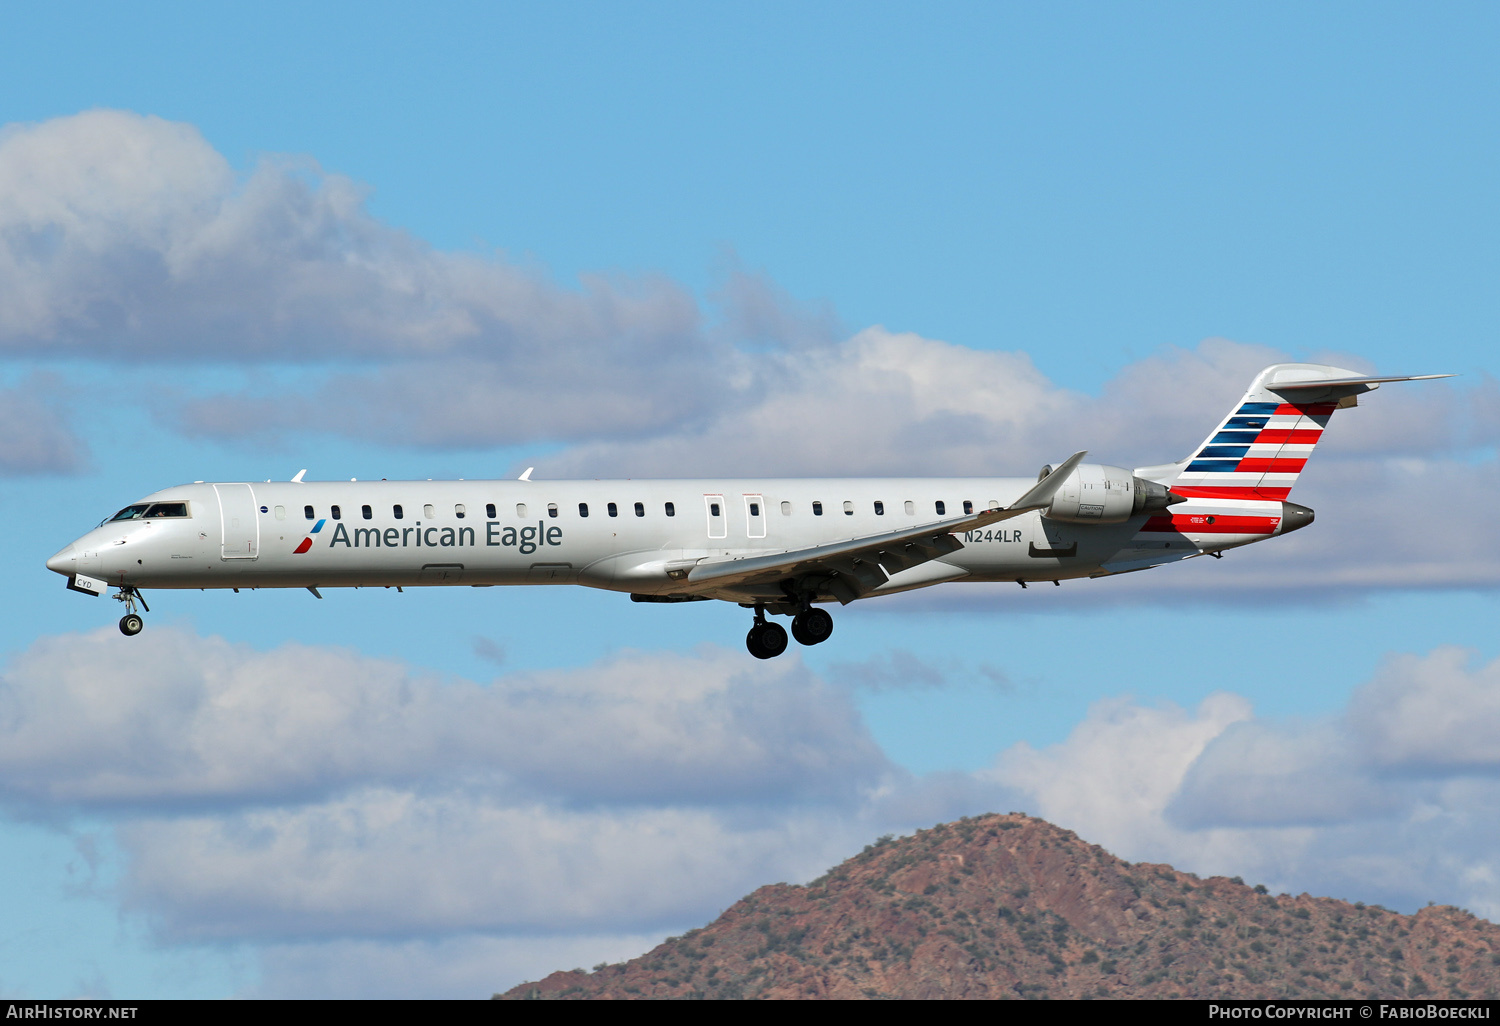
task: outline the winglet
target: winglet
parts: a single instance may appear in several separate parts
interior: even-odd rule
[[[291,480],[292,483],[303,483],[303,477],[307,471],[305,467],[297,473]]]
[[[1063,485],[1068,477],[1087,454],[1087,450],[1077,452],[1052,470],[1027,492],[1006,509],[1011,510],[1027,510],[1045,507],[1050,504],[1054,495]]]
[[[519,476],[518,480],[521,481],[530,482],[530,476],[535,468],[533,467],[528,467],[524,473]]]

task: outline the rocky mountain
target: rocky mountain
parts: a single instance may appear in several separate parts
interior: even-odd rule
[[[1165,865],[1127,863],[1043,820],[1012,814],[963,819],[896,840],[885,837],[807,886],[771,885],[745,897],[707,927],[673,938],[628,963],[551,974],[541,981],[521,984],[496,998],[1327,998],[1500,997],[1500,927],[1451,906],[1430,906],[1409,917],[1376,906],[1308,896],[1275,896],[1235,878],[1200,878]]]

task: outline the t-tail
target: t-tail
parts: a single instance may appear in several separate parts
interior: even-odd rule
[[[1171,531],[1196,537],[1201,548],[1220,548],[1272,534],[1281,534],[1312,523],[1313,511],[1287,499],[1336,411],[1357,405],[1358,397],[1384,383],[1447,377],[1452,375],[1431,375],[1375,377],[1328,365],[1289,363],[1270,366],[1256,376],[1246,393],[1190,457],[1173,464],[1136,469],[1136,476],[1168,485],[1173,493],[1189,501],[1174,506],[1168,515],[1151,518],[1144,533]]]

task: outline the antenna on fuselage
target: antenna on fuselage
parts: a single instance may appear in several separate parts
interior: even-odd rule
[[[530,482],[530,476],[535,468],[533,467],[528,467],[524,473],[519,476],[518,480],[521,481]]]
[[[294,477],[290,479],[292,483],[303,483],[303,477],[307,471],[305,467],[297,473]]]

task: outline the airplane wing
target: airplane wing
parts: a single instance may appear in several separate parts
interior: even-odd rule
[[[954,536],[957,532],[971,531],[1048,506],[1053,496],[1087,453],[1081,450],[1065,461],[1010,506],[933,522],[916,527],[783,552],[700,561],[689,570],[685,582],[697,591],[733,585],[768,583],[787,579],[811,581],[818,589],[835,594],[844,605],[884,585],[890,575],[961,549],[964,544]]]

